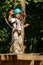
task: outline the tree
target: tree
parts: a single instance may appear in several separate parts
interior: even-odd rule
[[[25,1],[27,0],[20,0],[20,2],[23,12],[23,13],[26,17],[26,5]],[[23,43],[21,44],[24,44],[24,38],[25,32],[24,34],[24,29],[22,30],[22,34],[23,42],[22,40]],[[26,18],[25,20],[25,16],[22,21],[23,22],[23,26],[24,25]],[[24,50],[23,46],[22,47]]]

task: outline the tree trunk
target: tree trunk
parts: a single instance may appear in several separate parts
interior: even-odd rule
[[[23,14],[26,16],[26,15],[25,8],[26,10],[25,6],[26,8],[25,0],[20,0],[20,2],[23,12]],[[22,49],[24,53],[24,44],[23,46],[24,42],[24,36],[25,32],[24,34],[24,29],[23,27],[22,34],[22,39],[23,37],[22,45]],[[24,26],[25,18],[25,17],[23,17],[22,22]]]

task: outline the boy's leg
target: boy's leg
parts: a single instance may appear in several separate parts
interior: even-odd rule
[[[18,38],[19,39],[18,33],[16,31],[14,34],[14,43],[13,41],[14,47],[14,52],[19,53],[20,49],[19,42]]]
[[[24,53],[23,52],[23,45],[22,40],[22,36],[20,35],[18,40],[19,40],[20,52]]]
[[[13,53],[14,51],[14,45],[12,44],[10,48],[10,53]]]
[[[17,38],[16,40],[15,38],[14,43],[14,51],[15,53],[19,53],[20,49],[20,47],[18,43],[19,43]]]
[[[17,53],[24,52],[22,51],[23,49],[22,38],[21,34],[19,37],[17,32],[16,31],[13,35],[13,42],[11,48],[11,50],[12,52]],[[12,50],[13,50],[14,51],[12,51]]]

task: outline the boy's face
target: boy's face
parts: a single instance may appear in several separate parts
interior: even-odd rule
[[[16,18],[20,18],[21,16],[20,12],[19,14],[18,12],[16,15]]]

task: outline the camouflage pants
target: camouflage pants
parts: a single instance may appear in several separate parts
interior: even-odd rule
[[[13,37],[12,41],[13,39],[13,44],[11,45],[10,52],[18,53],[21,52],[22,40],[22,36],[20,34],[19,36],[17,32],[14,32],[13,36],[11,37]]]

